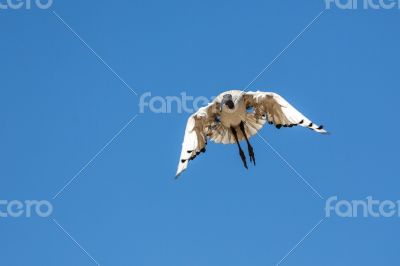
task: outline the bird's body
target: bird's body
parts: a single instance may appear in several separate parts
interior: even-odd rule
[[[222,93],[213,100],[208,106],[201,108],[188,119],[177,175],[178,177],[187,167],[189,161],[194,159],[196,156],[205,151],[208,138],[216,143],[231,144],[237,143],[239,149],[239,153],[245,167],[248,168],[246,158],[240,144],[241,139],[246,141],[251,162],[256,163],[253,148],[248,140],[259,131],[263,127],[265,123],[274,124],[277,128],[299,126],[307,127],[319,133],[327,133],[322,127],[313,123],[293,107],[283,98],[276,93],[268,92],[244,92],[237,90],[232,90]]]
[[[226,127],[226,128],[235,127],[239,126],[240,122],[246,119],[246,107],[244,103],[243,97],[239,97],[240,93],[240,91],[229,91],[217,96],[223,98],[223,95],[232,95],[232,100],[236,108],[230,110],[228,106],[222,106],[221,114],[220,117],[222,125]],[[234,98],[234,94],[236,96],[237,94],[237,98]]]

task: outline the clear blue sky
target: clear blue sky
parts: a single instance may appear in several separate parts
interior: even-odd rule
[[[276,265],[324,216],[324,202],[259,138],[253,138],[258,164],[247,171],[243,168],[235,146],[209,145],[207,154],[196,159],[178,182],[173,179],[179,157],[184,128],[189,114],[142,114],[131,124],[53,201],[53,197],[139,110],[138,99],[51,11],[56,11],[139,95],[147,91],[159,96],[178,95],[184,91],[193,96],[211,96],[229,89],[245,87],[325,7],[324,1],[129,1],[56,1],[50,10],[0,10],[0,140],[0,199],[47,199],[54,203],[54,214],[48,218],[0,219],[0,244],[1,264],[9,266],[32,265],[96,265],[54,222],[54,218],[100,265],[181,266],[257,266]],[[334,134],[322,136],[302,128],[284,129],[265,127],[261,133],[325,199],[334,195],[350,200],[368,197],[396,200],[399,196],[398,151],[398,119],[400,40],[400,10],[358,10],[348,11],[333,9],[326,12],[298,38],[249,89],[278,92],[312,119],[325,125]],[[343,219],[335,217],[323,221],[280,265],[297,266],[320,265],[398,265],[399,218],[377,219]]]

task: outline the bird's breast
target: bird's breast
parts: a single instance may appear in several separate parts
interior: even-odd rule
[[[239,107],[232,110],[224,108],[222,111],[220,119],[221,119],[221,123],[226,127],[228,128],[232,127],[236,127],[240,125],[241,121],[244,121],[245,119],[246,114],[246,110],[244,107],[240,106]]]

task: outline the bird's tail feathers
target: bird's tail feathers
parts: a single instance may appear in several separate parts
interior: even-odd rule
[[[221,124],[217,124],[214,128],[210,137],[211,140],[216,143],[228,144],[232,144],[236,143],[234,136],[230,129],[225,127]],[[267,120],[261,118],[257,118],[254,113],[247,113],[246,116],[245,121],[243,121],[245,125],[245,129],[247,137],[250,137],[256,134],[263,127]],[[237,133],[239,141],[245,140],[245,138],[241,131],[242,130],[237,130]]]

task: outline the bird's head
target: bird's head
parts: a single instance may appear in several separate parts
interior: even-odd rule
[[[221,103],[221,108],[225,107],[225,106],[229,108],[231,110],[233,110],[235,107],[235,105],[231,94],[224,94]]]

